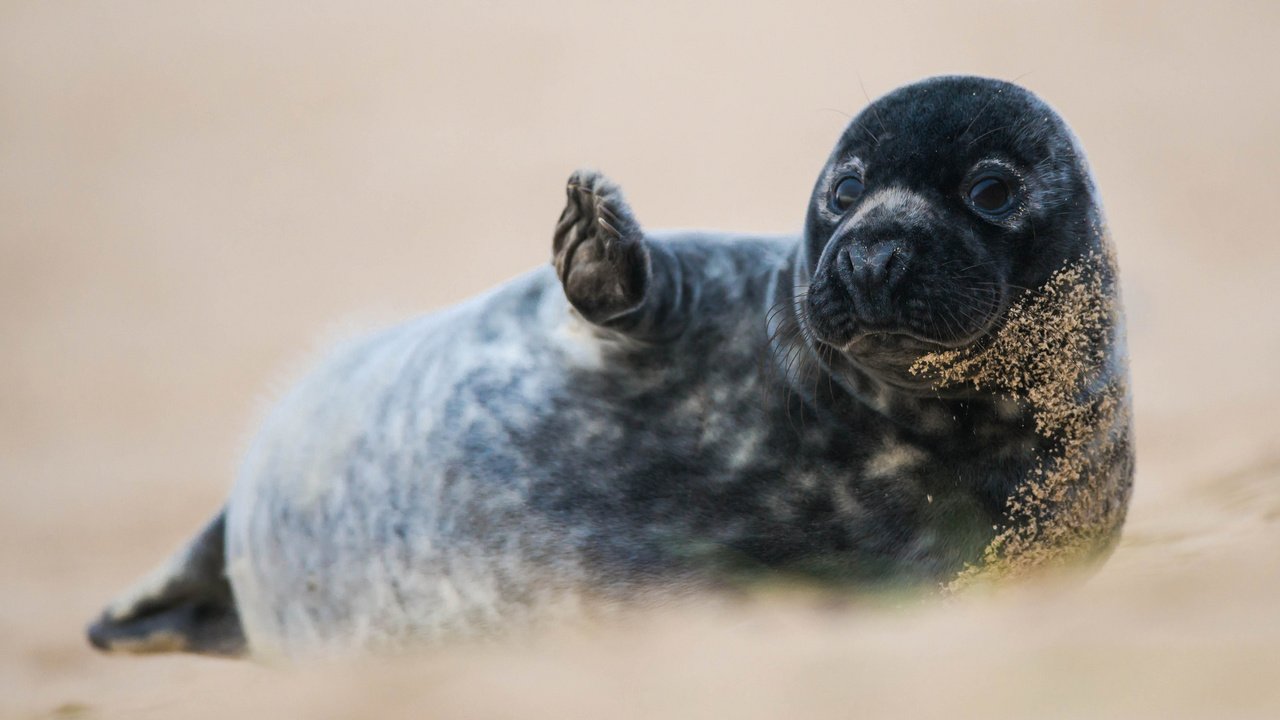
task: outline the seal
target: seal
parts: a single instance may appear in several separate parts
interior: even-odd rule
[[[341,347],[278,402],[251,447],[225,508],[185,549],[107,609],[88,632],[94,645],[109,650],[169,650],[276,657],[391,650],[466,635],[498,633],[559,617],[688,594],[732,590],[757,577],[801,577],[843,588],[953,586],[1106,555],[1124,520],[1133,469],[1125,347],[1114,259],[1095,188],[1077,140],[1055,111],[1018,85],[974,77],[940,77],[903,87],[870,104],[847,126],[815,183],[801,236],[767,237],[643,230],[618,188],[597,172],[574,172],[553,238],[552,263],[467,302]]]

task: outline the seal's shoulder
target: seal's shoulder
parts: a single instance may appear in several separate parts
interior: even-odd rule
[[[719,253],[766,258],[782,258],[794,248],[798,238],[793,234],[763,234],[726,232],[703,229],[667,228],[646,231],[646,239],[660,243],[693,249],[697,249],[710,253]]]
[[[654,244],[664,246],[679,256],[686,269],[696,271],[700,282],[710,284],[725,281],[737,285],[752,278],[764,277],[776,272],[787,260],[799,241],[796,235],[774,235],[733,233],[704,230],[668,229],[650,231],[645,237]]]

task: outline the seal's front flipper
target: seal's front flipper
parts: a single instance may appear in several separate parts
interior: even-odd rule
[[[599,172],[577,171],[568,179],[566,205],[557,224],[553,242],[553,262],[571,304],[589,321],[602,324],[638,306],[643,299],[649,275],[649,259],[642,232],[619,189]]]
[[[246,643],[230,586],[225,573],[225,512],[220,512],[195,538],[169,560],[112,603],[88,629],[88,638],[91,644],[103,651],[137,653],[184,652],[229,656],[244,655]]]
[[[618,187],[598,172],[578,170],[570,177],[566,189],[566,205],[557,224],[553,240],[553,264],[569,301],[582,317],[592,323],[638,337],[656,339],[672,333],[682,290],[679,261],[662,245],[648,241]]]

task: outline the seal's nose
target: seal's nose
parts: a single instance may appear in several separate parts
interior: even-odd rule
[[[886,299],[903,274],[909,259],[909,252],[902,244],[889,240],[870,243],[854,243],[848,248],[844,275],[845,282],[852,286],[850,289],[869,298]]]

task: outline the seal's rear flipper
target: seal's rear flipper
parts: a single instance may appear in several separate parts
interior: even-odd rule
[[[104,651],[137,653],[186,652],[228,656],[244,655],[246,643],[230,586],[225,573],[225,512],[220,512],[198,535],[168,561],[110,604],[88,630],[90,644]]]

